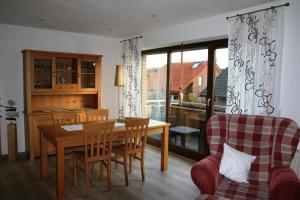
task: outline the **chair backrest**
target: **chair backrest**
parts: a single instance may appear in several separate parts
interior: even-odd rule
[[[62,113],[53,113],[52,116],[53,120],[53,124],[58,124],[65,125],[77,123],[79,122],[77,113],[71,112],[64,112]]]
[[[149,120],[149,118],[125,118],[125,125],[126,129],[125,140],[125,151],[134,152],[139,152],[144,150],[147,140],[147,135]]]
[[[112,141],[112,131],[114,127],[114,122],[109,121],[109,122],[104,121],[106,122],[96,123],[90,123],[84,124],[85,140],[85,157],[87,162],[91,162],[104,159],[107,159],[111,157]]]
[[[108,120],[109,110],[107,109],[95,109],[91,110],[86,110],[86,117],[87,121],[91,122],[94,121],[101,121]]]
[[[250,172],[249,180],[260,181],[268,181],[268,178],[271,167],[278,166],[289,166],[296,150],[300,134],[297,124],[293,121],[287,118],[271,117],[248,115],[234,115],[222,114],[220,115],[216,115],[209,119],[207,125],[207,140],[210,150],[211,155],[215,155],[221,157],[223,152],[223,143],[226,143],[240,151],[257,156],[251,167]]]

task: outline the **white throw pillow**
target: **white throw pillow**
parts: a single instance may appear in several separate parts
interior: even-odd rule
[[[250,169],[251,165],[255,159],[257,157],[237,150],[224,143],[223,147],[224,147],[223,155],[221,161],[220,166],[219,173],[232,180],[241,183],[241,182],[248,183],[248,176]]]

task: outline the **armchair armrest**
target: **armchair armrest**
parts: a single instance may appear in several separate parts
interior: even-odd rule
[[[286,199],[284,200],[300,199],[300,181],[292,169],[288,167],[276,167],[271,170],[271,174],[269,182],[269,200],[273,200]]]
[[[214,194],[217,187],[221,178],[221,175],[219,174],[220,158],[219,158],[215,156],[209,156],[201,160],[194,165],[191,170],[191,175],[192,179],[201,192],[207,194]]]

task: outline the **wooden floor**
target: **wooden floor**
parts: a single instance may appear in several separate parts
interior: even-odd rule
[[[199,191],[192,182],[190,175],[190,169],[194,162],[171,154],[169,157],[169,170],[165,172],[160,171],[160,150],[150,146],[146,148],[145,159],[145,171],[146,181],[142,182],[141,177],[139,161],[133,161],[133,170],[129,177],[129,186],[125,188],[125,183],[122,164],[116,170],[113,163],[112,176],[112,191],[107,193],[106,179],[100,180],[98,166],[92,175],[91,188],[89,195],[85,192],[85,183],[84,174],[79,171],[78,175],[79,179],[77,188],[73,187],[72,164],[72,160],[66,160],[66,199],[78,200],[83,199],[96,200],[123,200],[128,199],[133,200],[137,199],[162,200],[183,200],[194,199],[199,195]],[[13,200],[17,199],[24,200],[51,200],[56,199],[56,188],[55,181],[56,169],[55,171],[56,159],[52,155],[49,159],[49,178],[44,180],[40,178],[40,174],[39,159],[33,162],[29,161],[25,158],[20,158],[16,161],[0,160],[0,200]]]

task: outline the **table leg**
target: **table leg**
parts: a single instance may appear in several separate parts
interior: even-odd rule
[[[183,134],[185,133],[181,134],[181,146],[185,148],[185,142],[186,144],[185,139],[185,134]]]
[[[60,141],[58,141],[57,144],[56,155],[57,159],[56,166],[57,178],[56,176],[57,184],[57,198],[60,200],[65,198],[65,185],[64,168],[64,147],[62,142]]]
[[[201,135],[201,131],[198,136],[199,136],[198,139],[198,152],[203,152],[201,150],[202,142]]]
[[[161,171],[165,171],[168,170],[168,148],[169,142],[168,144],[169,138],[169,126],[165,126],[162,134],[161,143]]]
[[[48,165],[47,148],[47,144],[48,144],[47,140],[44,136],[42,132],[40,132],[40,156],[41,172],[41,177],[43,178],[47,178],[48,176]]]

